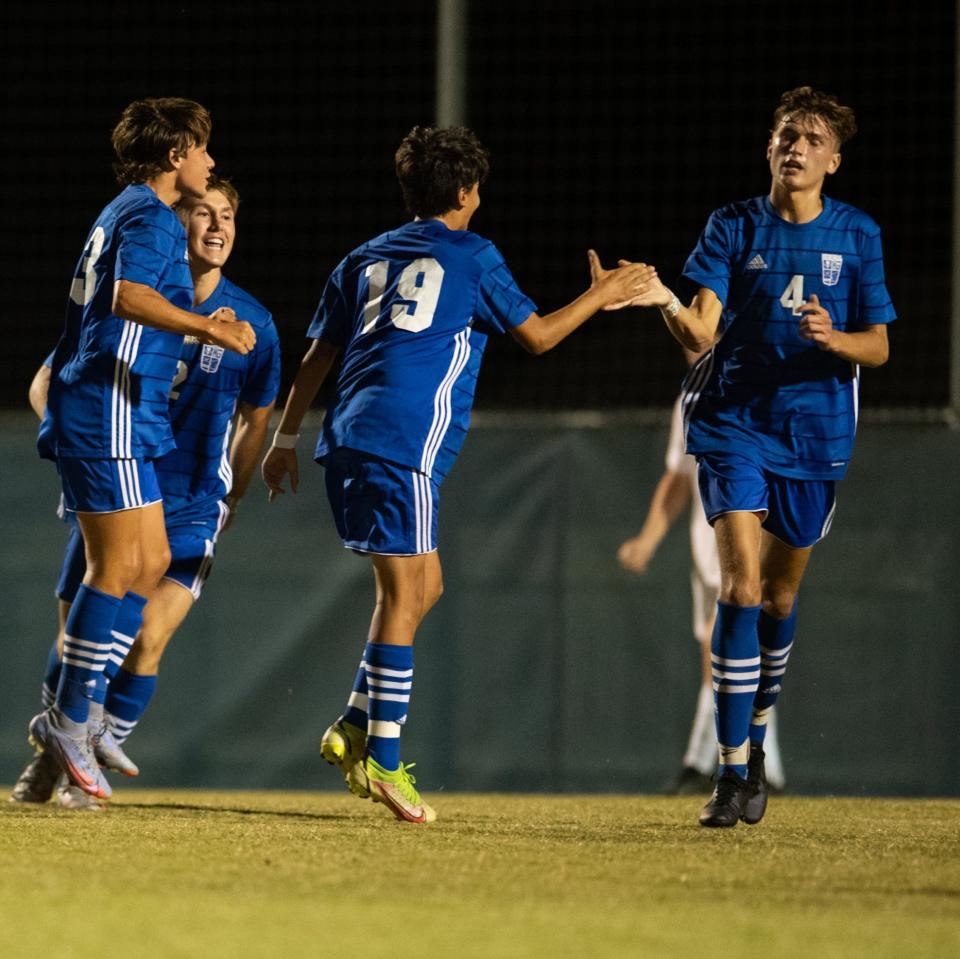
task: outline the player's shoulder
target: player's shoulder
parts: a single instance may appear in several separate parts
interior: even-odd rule
[[[767,216],[769,212],[766,208],[764,196],[747,198],[735,200],[727,203],[712,211],[710,218],[715,223],[726,225],[741,223],[747,220],[757,221]]]
[[[105,215],[108,210],[120,225],[133,222],[163,230],[177,236],[183,235],[184,231],[181,223],[173,209],[162,201],[152,189],[144,184],[134,184],[127,187],[117,195],[104,211]]]
[[[220,305],[231,306],[240,318],[250,323],[258,330],[273,326],[272,316],[269,310],[255,297],[223,276],[221,280],[220,288],[217,292],[221,301]]]
[[[878,236],[881,232],[880,227],[872,217],[862,210],[848,203],[824,196],[823,201],[826,213],[831,226],[840,229],[856,230],[866,236],[873,237]]]

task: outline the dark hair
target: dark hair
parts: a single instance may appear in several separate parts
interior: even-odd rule
[[[116,159],[113,166],[118,183],[122,186],[144,182],[162,172],[171,149],[185,152],[192,147],[204,145],[209,141],[212,125],[208,111],[198,103],[184,98],[151,98],[132,102],[124,110],[118,123],[112,133],[112,143]]]
[[[858,130],[853,109],[847,106],[841,105],[835,96],[818,91],[809,86],[802,86],[783,93],[773,119],[774,131],[787,116],[792,119],[813,116],[819,117],[831,131],[838,143],[838,148],[850,139]]]
[[[404,137],[395,155],[395,169],[401,187],[406,208],[414,216],[425,218],[442,215],[458,207],[458,193],[461,188],[470,189],[473,185],[485,181],[489,171],[489,154],[472,131],[464,127],[433,128],[417,126]]]

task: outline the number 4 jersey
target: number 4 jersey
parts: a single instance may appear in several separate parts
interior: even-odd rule
[[[64,332],[54,353],[48,401],[49,430],[42,432],[38,445],[42,455],[93,458],[154,458],[174,447],[168,413],[168,394],[180,353],[182,335],[156,330],[119,317],[112,312],[115,283],[121,279],[149,286],[181,309],[191,309],[193,285],[187,261],[185,232],[175,213],[146,184],[128,186],[102,211],[89,236],[70,290]]]
[[[684,382],[683,396],[687,451],[694,454],[733,452],[746,456],[773,473],[799,479],[839,479],[845,474],[853,447],[858,405],[858,368],[852,363],[825,351],[800,336],[801,305],[816,294],[838,330],[852,332],[896,319],[885,284],[879,227],[867,215],[853,207],[824,197],[821,215],[806,224],[793,224],[780,217],[766,196],[732,204],[714,212],[683,270],[684,286],[712,289],[724,307],[716,344],[694,366]]]
[[[523,323],[537,308],[518,288],[495,245],[468,231],[453,231],[437,220],[416,220],[372,240],[347,255],[330,276],[307,336],[324,340],[343,352],[335,396],[325,420],[315,455],[320,462],[332,450],[346,446],[442,480],[458,454],[467,430],[481,358],[490,332],[502,333]]]

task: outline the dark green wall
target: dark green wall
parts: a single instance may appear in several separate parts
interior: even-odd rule
[[[665,430],[659,427],[535,428],[483,425],[475,429],[442,493],[439,539],[447,592],[420,632],[413,703],[403,751],[427,790],[655,790],[676,770],[686,739],[698,681],[697,649],[690,635],[686,530],[681,522],[642,581],[619,570],[613,556],[619,542],[637,529],[662,465]],[[799,633],[781,705],[781,734],[790,789],[810,793],[960,795],[960,713],[953,681],[958,641],[957,571],[960,566],[960,434],[941,427],[869,426],[863,427],[851,474],[840,488],[837,518],[829,538],[817,548],[801,597]],[[235,529],[224,535],[209,587],[166,654],[157,698],[129,746],[148,786],[336,788],[339,781],[317,752],[318,736],[343,705],[364,642],[373,594],[368,562],[341,549],[328,516],[320,469],[307,463],[300,494],[268,506],[257,479]],[[12,782],[28,755],[25,724],[37,710],[42,667],[57,621],[53,590],[66,532],[53,514],[59,489],[54,468],[33,455],[33,425],[26,417],[6,416],[0,436],[4,650],[0,682],[0,782]]]

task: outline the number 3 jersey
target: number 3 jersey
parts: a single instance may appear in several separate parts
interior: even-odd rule
[[[438,220],[415,220],[370,241],[350,253],[330,275],[307,336],[334,344],[343,354],[335,395],[326,417],[315,454],[319,462],[334,449],[346,446],[422,472],[441,481],[452,465],[467,432],[481,358],[490,332],[503,333],[523,323],[537,308],[518,288],[496,246],[471,232],[451,230]]]
[[[176,306],[189,311],[194,290],[187,260],[185,232],[175,213],[146,184],[128,186],[102,211],[88,238],[70,290],[64,332],[54,353],[48,401],[49,430],[40,434],[40,455],[92,458],[157,458],[173,446],[167,410],[167,397],[180,352],[182,335],[152,329],[113,314],[114,285],[121,279],[151,287]]]
[[[852,206],[824,197],[821,215],[806,224],[792,224],[779,216],[767,196],[735,203],[714,212],[682,272],[685,287],[712,289],[723,306],[717,341],[689,372],[682,388],[687,451],[694,454],[731,452],[746,456],[773,473],[799,479],[840,479],[845,474],[852,451],[858,410],[858,367],[800,337],[801,305],[815,293],[837,330],[852,332],[896,319],[885,284],[879,226],[865,214]]]

